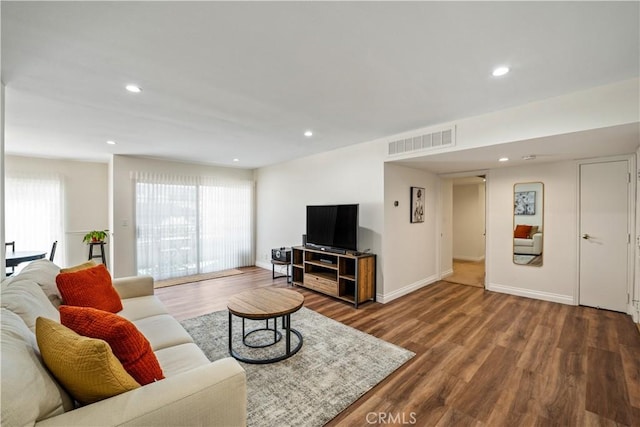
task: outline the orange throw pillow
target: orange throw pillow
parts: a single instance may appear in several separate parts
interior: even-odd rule
[[[517,238],[529,238],[529,234],[531,230],[532,226],[519,224],[520,225],[517,225],[515,230],[514,233],[514,237]]]
[[[56,283],[62,297],[64,304],[76,306],[90,307],[114,313],[121,311],[123,307],[119,296],[112,284],[111,276],[106,268],[102,263],[97,266],[78,271],[58,274],[56,278]]]
[[[129,320],[115,314],[87,307],[64,306],[60,306],[60,319],[62,324],[79,334],[86,337],[104,340],[108,343],[116,357],[127,371],[139,384],[144,385],[164,378],[162,370],[149,342]]]

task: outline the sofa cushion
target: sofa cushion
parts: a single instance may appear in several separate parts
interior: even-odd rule
[[[186,343],[158,350],[156,355],[165,375],[169,377],[191,370],[199,366],[206,365],[211,363],[201,349],[195,343]]]
[[[164,314],[168,314],[167,310],[160,300],[154,294],[149,296],[145,296],[132,298],[126,298],[122,300],[123,309],[118,314],[127,319],[133,321],[148,317]]]
[[[532,227],[529,233],[528,238],[532,239],[535,234],[538,233],[539,229],[539,226],[532,226]]]
[[[137,328],[149,341],[154,351],[176,345],[193,342],[192,338],[179,323],[171,315],[159,315],[133,321]]]
[[[39,317],[36,322],[36,338],[43,359],[46,365],[56,378],[75,399],[82,404],[89,404],[137,388],[141,386],[128,374],[105,341],[81,336],[65,326],[45,318]]]
[[[140,333],[133,323],[122,317],[112,313],[88,307],[63,306],[59,308],[61,323],[81,335],[92,338],[102,339],[109,344],[114,354],[122,364],[125,369],[139,384],[144,385],[164,378],[161,368],[148,340]]]
[[[111,277],[107,269],[102,263],[97,266],[73,272],[57,274],[56,282],[65,304],[78,306],[91,307],[114,313],[119,312],[122,308],[122,304],[119,296],[112,284]]]
[[[3,286],[0,292],[1,306],[17,314],[31,331],[35,331],[36,318],[40,316],[48,318],[59,322],[59,313],[47,297],[41,287],[35,282],[31,280],[14,280],[7,286]]]
[[[89,268],[95,267],[97,264],[94,260],[90,260],[83,263],[73,266],[60,269],[59,273],[67,273],[79,271]]]
[[[514,241],[514,246],[525,246],[532,247],[534,243],[534,241],[533,239],[525,238],[515,238]]]
[[[43,364],[39,354],[34,334],[29,330],[20,317],[8,310],[0,309],[1,334],[0,343],[1,348],[0,375],[2,379],[1,396],[1,416],[0,425],[5,426],[32,425],[37,421],[57,415],[73,409],[73,402],[69,395],[60,387]]]
[[[12,283],[16,283],[21,280],[30,280],[36,282],[42,289],[47,297],[56,308],[62,303],[62,298],[57,287],[55,279],[60,270],[59,267],[47,259],[39,259],[29,263],[21,270],[19,274],[15,275]]]
[[[514,232],[514,237],[517,238],[528,238],[532,227],[533,226],[529,225],[518,224]]]

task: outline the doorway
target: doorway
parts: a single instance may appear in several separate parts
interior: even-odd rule
[[[582,163],[579,167],[579,199],[579,304],[627,313],[629,300],[629,284],[631,276],[632,255],[631,244],[632,228],[631,215],[632,189],[629,159]]]
[[[448,282],[483,288],[485,284],[485,252],[486,244],[485,240],[486,204],[486,180],[484,175],[458,178],[452,179],[452,222],[451,226],[452,234],[452,266],[453,274],[443,279]]]

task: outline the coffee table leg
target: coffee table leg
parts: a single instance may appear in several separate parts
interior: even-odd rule
[[[278,319],[274,318],[274,329],[273,327],[274,333],[274,344],[277,343],[278,340],[277,335],[277,320]],[[266,320],[267,325],[267,329],[268,329],[269,319]]]
[[[285,316],[287,320],[283,319],[284,320],[286,324],[285,329],[286,327],[286,355],[290,355],[291,353],[291,338],[290,315],[288,314]]]
[[[228,345],[230,354],[233,355],[232,340],[232,314],[233,313],[229,312],[229,324],[228,341]]]

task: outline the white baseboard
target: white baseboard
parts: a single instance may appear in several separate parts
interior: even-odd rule
[[[376,296],[376,301],[384,304],[415,291],[423,287],[430,285],[439,280],[436,274],[426,278],[419,281],[413,283],[402,288],[394,291],[388,294],[379,294],[379,292]]]
[[[492,283],[487,285],[487,290],[502,293],[519,296],[535,299],[559,303],[569,305],[575,305],[572,295],[563,295],[546,292],[514,287]]]
[[[255,264],[255,266],[269,270],[273,269],[272,268],[272,264],[269,262],[256,261]]]
[[[440,278],[443,279],[450,276],[454,274],[453,268],[450,269],[443,272],[441,272],[441,274]]]

